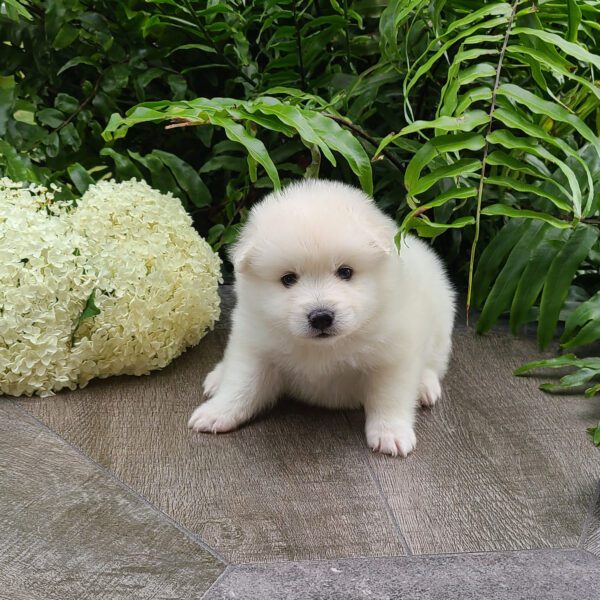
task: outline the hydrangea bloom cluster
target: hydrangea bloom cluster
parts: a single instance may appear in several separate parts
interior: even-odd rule
[[[165,366],[188,347],[197,344],[219,316],[220,259],[192,227],[191,220],[176,197],[162,194],[140,181],[118,183],[107,181],[90,186],[75,208],[71,203],[54,201],[54,190],[36,186],[25,186],[0,178],[0,394],[21,395],[49,395],[61,389],[86,385],[93,378],[124,374],[141,375]]]

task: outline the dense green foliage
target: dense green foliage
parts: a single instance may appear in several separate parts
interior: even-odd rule
[[[233,241],[249,207],[268,190],[301,176],[342,178],[373,192],[379,204],[399,221],[399,236],[411,230],[432,239],[468,292],[469,303],[481,310],[477,330],[486,332],[502,314],[508,314],[513,332],[536,321],[540,347],[546,347],[560,329],[563,348],[587,347],[600,340],[600,90],[600,3],[596,0],[481,2],[470,0],[266,0],[262,2],[195,0],[96,0],[0,1],[0,32],[3,39],[0,81],[0,171],[15,179],[61,183],[66,195],[79,195],[93,179],[142,177],[161,190],[180,196],[201,231],[217,249]],[[557,360],[577,369],[547,391],[587,387],[590,395],[600,391],[598,360],[565,356]]]

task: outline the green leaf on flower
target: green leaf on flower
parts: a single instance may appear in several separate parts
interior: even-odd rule
[[[100,309],[96,306],[95,301],[95,294],[96,290],[94,288],[91,293],[87,299],[86,303],[78,319],[72,334],[72,343],[78,329],[81,325],[84,320],[91,318],[101,313]]]

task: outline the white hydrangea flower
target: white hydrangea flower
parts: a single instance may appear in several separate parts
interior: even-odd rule
[[[188,347],[197,344],[219,316],[220,259],[192,227],[191,220],[176,197],[162,194],[136,179],[125,183],[103,182],[91,186],[74,208],[71,203],[54,201],[54,192],[34,184],[26,188],[3,177],[0,181],[0,394],[19,395],[49,395],[65,387],[72,389],[84,386],[93,378],[124,374],[142,375],[165,366]],[[79,320],[90,298],[100,312],[94,316]]]

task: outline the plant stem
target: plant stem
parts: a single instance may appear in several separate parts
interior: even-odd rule
[[[376,148],[378,147],[379,143],[375,138],[347,118],[338,116],[330,113],[324,112],[323,115],[350,129],[354,133],[367,141]],[[385,150],[380,153],[384,156],[401,171],[405,171],[401,162]]]
[[[345,24],[345,31],[346,53],[346,60],[347,66],[351,71],[351,64],[350,41],[350,36],[348,16],[347,1],[348,0],[344,0],[343,5]]]
[[[304,66],[303,59],[303,54],[301,33],[297,16],[297,4],[295,0],[294,0],[292,4],[293,10],[294,26],[295,26],[297,50],[299,71],[301,83],[301,89],[306,92],[306,79]]]
[[[493,119],[493,114],[495,110],[497,90],[499,86],[502,66],[519,0],[515,0],[512,6],[512,10],[507,24],[507,28],[500,53],[497,66],[494,86],[492,91],[491,104],[489,112],[489,122],[486,133],[478,191],[475,226],[475,233],[471,249],[469,265],[468,286],[466,308],[466,320],[468,326],[470,313],[473,282],[473,275],[476,251],[480,232],[481,210],[485,176],[489,146],[488,138],[492,131]]]
[[[73,113],[58,126],[51,131],[49,135],[60,132],[63,129],[77,117],[83,110],[94,98],[98,93],[104,73],[103,71],[97,79],[91,92],[78,106]],[[42,140],[38,140],[29,148],[29,152],[33,150],[39,146]]]
[[[600,219],[588,218],[582,218],[578,220],[579,223],[598,226],[599,224],[600,226]],[[557,215],[557,218],[561,219],[561,220],[569,222],[573,222],[573,219],[570,218],[565,215]]]
[[[100,86],[104,73],[101,73],[97,79],[93,88],[90,94],[82,101],[74,112],[59,126],[53,131],[59,132],[77,117],[82,111],[94,98],[97,94],[99,90]]]
[[[359,137],[367,141],[376,148],[379,146],[379,141],[360,127],[352,122],[348,118],[332,114],[324,111],[322,114],[350,130]],[[170,120],[169,124],[165,126],[165,129],[171,129],[185,127],[205,125],[208,122],[198,119],[194,119],[187,117],[175,117]],[[401,171],[405,170],[404,169],[402,162],[384,149],[380,154],[385,157]]]

